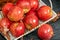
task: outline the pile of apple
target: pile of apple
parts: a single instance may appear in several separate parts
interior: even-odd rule
[[[41,20],[41,21],[45,21],[49,19],[52,17],[52,11],[51,11],[51,8],[49,6],[46,6],[44,5],[39,7],[39,0],[19,0],[14,4],[13,3],[7,3],[3,6],[3,8],[2,8],[2,13],[4,17],[0,20],[0,25],[1,27],[5,27],[10,30],[9,30],[13,36],[15,36],[15,37],[19,37],[20,35],[24,34],[27,28],[27,30],[30,30],[32,29],[39,25],[39,20]],[[44,26],[46,27],[47,26],[47,30],[49,25]],[[41,32],[42,30],[46,28],[40,29]],[[41,35],[43,35],[42,33]],[[49,35],[48,33],[47,35]],[[47,37],[45,34],[44,34]],[[48,31],[49,31],[50,29]],[[39,34],[40,35],[40,34]],[[42,37],[42,36],[41,36]]]

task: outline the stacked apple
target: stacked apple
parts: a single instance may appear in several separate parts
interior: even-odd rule
[[[13,36],[17,37],[25,33],[25,29],[31,30],[32,29],[36,27],[37,25],[38,27],[39,21],[40,20],[45,21],[51,18],[52,16],[52,12],[50,7],[48,6],[44,6],[46,5],[39,7],[39,0],[19,0],[15,3],[17,4],[8,3],[7,2],[3,8],[2,7],[2,12],[4,16],[5,17],[0,20],[0,25],[1,27],[5,27],[9,29],[9,30]]]

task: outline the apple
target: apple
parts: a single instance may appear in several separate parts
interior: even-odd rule
[[[24,18],[23,20],[25,25],[28,30],[30,30],[34,28],[38,25],[39,21],[37,15],[36,17],[35,12],[31,12],[27,13],[27,14]]]
[[[1,19],[0,22],[0,26],[3,27],[9,28],[11,24],[11,21],[7,18],[5,17]]]
[[[51,18],[52,16],[52,9],[48,6],[43,5],[45,6],[41,6],[38,11],[38,13],[39,19],[45,21]]]
[[[37,10],[35,9],[39,8],[39,0],[29,0],[31,5],[32,10]]]
[[[22,8],[24,12],[25,13],[29,12],[31,8],[30,2],[27,0],[18,0],[16,4],[18,6]]]
[[[39,38],[47,40],[48,38],[48,40],[51,39],[51,38],[53,35],[54,34],[52,26],[48,24],[45,24],[41,26],[38,30],[38,34]]]
[[[8,12],[13,8],[14,4],[12,3],[6,3],[2,8],[3,15],[6,16],[7,16]]]
[[[26,15],[26,16],[32,14],[37,15],[37,14],[34,10],[30,10]]]
[[[14,22],[21,20],[23,18],[24,14],[23,10],[21,10],[23,9],[17,6],[13,6],[15,7],[10,11],[9,12],[7,15],[8,17],[11,21],[16,21]]]
[[[10,27],[10,31],[11,33],[14,37],[18,37],[23,34],[25,33],[25,27],[23,22],[14,22],[16,23],[12,23]]]

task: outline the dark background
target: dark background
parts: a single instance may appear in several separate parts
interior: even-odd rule
[[[50,22],[50,23],[53,27],[54,31],[54,36],[50,39],[53,40],[60,40],[60,18],[59,20],[53,23],[54,22]],[[37,35],[37,30],[35,30],[35,31],[25,36],[24,35],[24,40],[31,40],[29,39],[34,38],[34,40],[40,40]],[[60,11],[60,0],[52,0],[53,4],[53,9],[56,13]],[[43,2],[44,2],[48,5],[50,6],[49,1],[47,0],[43,0]],[[0,33],[0,40],[5,40],[5,39]]]

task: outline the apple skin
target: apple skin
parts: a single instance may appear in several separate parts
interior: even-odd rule
[[[39,22],[38,17],[34,14],[36,13],[32,11],[28,13],[27,14],[23,20],[25,25],[28,30],[30,30],[36,27],[37,26]]]
[[[21,10],[23,9],[17,6],[13,6],[15,7],[10,11],[9,12],[7,15],[8,17],[11,21],[16,21],[14,22],[21,20],[23,18],[24,14],[23,10]]]
[[[29,0],[31,5],[31,9],[33,10],[37,10],[39,7],[39,0]]]
[[[51,18],[52,16],[52,9],[48,6],[44,6],[46,5],[42,6],[41,6],[38,11],[38,15],[40,20],[45,21]]]
[[[12,23],[10,27],[10,31],[13,36],[15,37],[19,37],[21,35],[25,33],[25,24],[24,26],[23,22],[15,22],[17,23]]]
[[[26,15],[26,16],[32,14],[36,15],[37,17],[37,13],[33,10],[30,10]]]
[[[39,38],[43,39],[47,39],[45,40],[50,39],[51,39],[51,38],[53,35],[54,34],[52,26],[48,24],[45,24],[41,26],[38,30],[38,34]]]
[[[1,19],[0,22],[0,26],[3,27],[9,28],[11,24],[11,21],[7,18],[5,17]]]
[[[14,7],[14,4],[12,3],[6,3],[2,8],[3,15],[6,16],[7,16],[8,12]]]
[[[16,4],[18,6],[22,8],[24,12],[25,13],[29,12],[31,8],[31,6],[29,0],[18,0]]]

